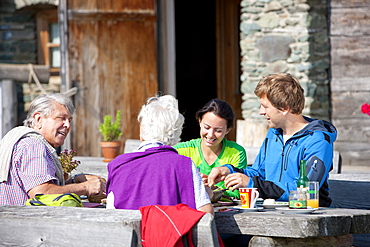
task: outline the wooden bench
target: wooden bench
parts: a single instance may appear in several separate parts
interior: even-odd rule
[[[139,139],[126,139],[124,147],[124,153],[130,153],[137,149],[139,146],[141,142]]]
[[[370,174],[330,174],[329,179],[329,195],[332,199],[332,206],[339,208],[365,209],[370,210],[370,199],[369,195],[370,187]]]
[[[43,245],[48,246],[105,246],[141,246],[141,240],[140,227],[141,215],[138,210],[123,210],[96,208],[51,207],[33,206],[0,206],[0,242],[2,246],[39,246]],[[192,230],[194,245],[203,247],[214,246],[219,247],[216,231],[214,218],[211,214],[205,214],[202,218]]]

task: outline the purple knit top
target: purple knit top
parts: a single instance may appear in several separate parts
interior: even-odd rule
[[[185,156],[179,155],[175,149],[166,145],[150,148],[142,152],[136,152],[123,154],[117,157],[108,164],[107,194],[114,192],[114,206],[118,209],[138,209],[143,206],[152,205],[175,205],[181,203],[187,204],[190,207],[196,209],[195,203],[193,179],[192,178],[191,159]]]

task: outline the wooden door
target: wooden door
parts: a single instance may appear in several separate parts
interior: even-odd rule
[[[91,156],[102,156],[99,144],[101,137],[98,128],[103,119],[103,115],[110,114],[114,116],[117,110],[122,110],[122,133],[121,142],[128,138],[139,139],[139,126],[137,120],[137,115],[146,98],[155,95],[158,89],[156,59],[156,38],[155,29],[156,23],[155,0],[127,1],[103,0],[68,0],[68,66],[71,85],[78,87],[78,93],[73,97],[76,108],[71,135],[72,148],[77,150],[78,155]]]
[[[185,125],[182,133],[182,140],[185,141],[195,138],[199,138],[199,125],[195,118],[195,112],[210,100],[217,97],[228,102],[232,107],[235,113],[237,119],[241,119],[242,115],[241,111],[242,95],[240,89],[240,50],[239,46],[240,4],[240,0],[222,0],[186,1],[175,0],[176,42],[176,87],[180,110],[185,114]],[[236,126],[226,137],[230,140],[236,140]],[[188,18],[190,11],[192,18]]]
[[[236,120],[238,119],[242,119],[242,108],[241,110],[242,99],[240,75],[241,74],[239,37],[240,15],[240,0],[216,0],[216,44],[217,78],[217,97],[226,101],[231,105],[234,111]],[[232,131],[228,134],[227,139],[236,141],[236,122]]]

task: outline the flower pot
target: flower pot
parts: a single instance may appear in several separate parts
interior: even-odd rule
[[[103,162],[109,162],[119,155],[120,154],[120,150],[121,142],[117,141],[113,141],[115,142],[100,142],[100,144],[102,152],[103,158],[104,156]]]

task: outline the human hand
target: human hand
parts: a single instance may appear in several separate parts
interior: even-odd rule
[[[86,188],[86,192],[87,196],[93,195],[97,196],[101,196],[105,195],[106,187],[106,183],[105,179],[95,175],[89,175],[81,174],[76,177],[75,180],[78,183],[85,183]]]
[[[208,175],[206,175],[202,173],[200,173],[200,175],[204,184],[207,185],[208,183]]]
[[[205,187],[206,191],[210,199],[212,198],[214,193],[213,192],[213,191],[210,187],[206,186]]]
[[[226,187],[229,188],[231,187],[231,190],[234,191],[234,190],[239,188],[243,188],[247,187],[250,178],[244,174],[240,173],[233,173],[228,175],[227,175],[224,181]]]
[[[228,168],[226,167],[217,167],[213,168],[208,176],[207,182],[205,184],[210,187],[211,187],[215,184],[216,184],[221,181],[223,181],[230,172]]]

